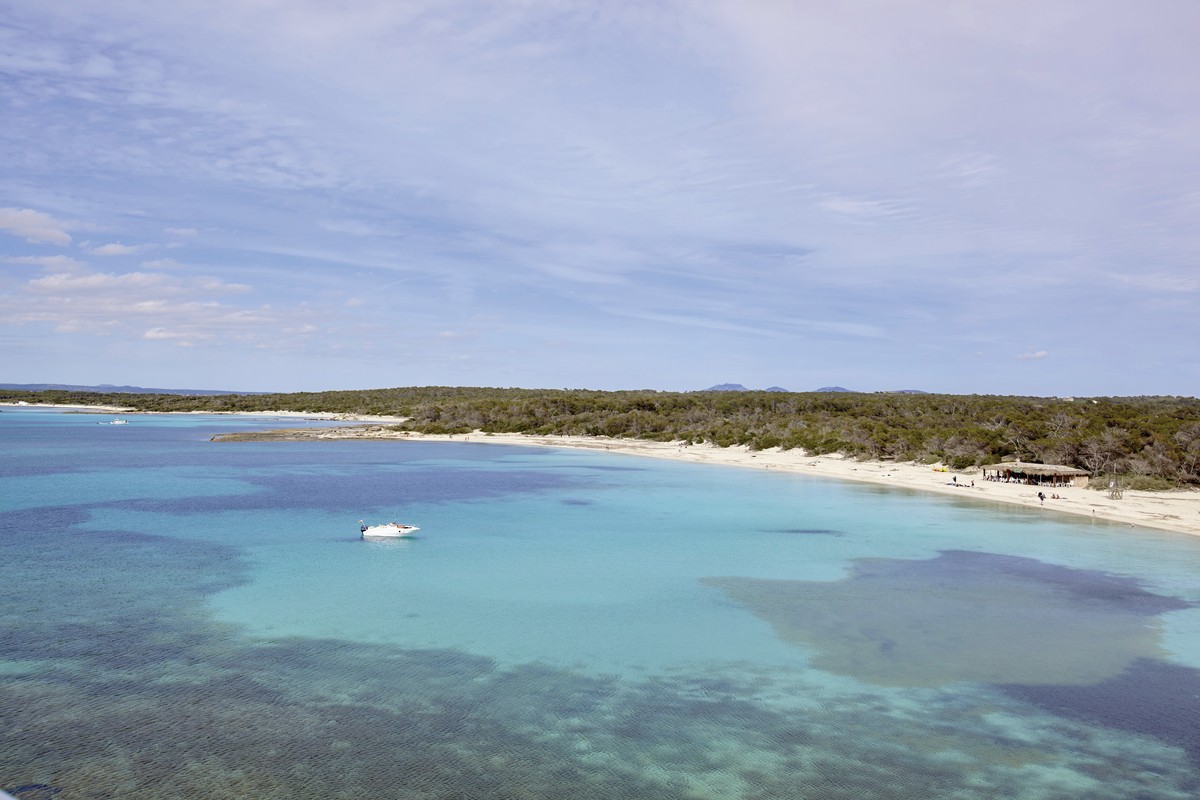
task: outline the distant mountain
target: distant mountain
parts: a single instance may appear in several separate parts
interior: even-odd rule
[[[814,392],[823,393],[842,393],[851,392],[851,390],[838,386],[832,386],[830,387],[823,387],[816,390]]]
[[[223,395],[232,394],[241,395],[268,394],[265,392],[254,392],[192,389],[174,389],[150,388],[130,386],[98,385],[91,386],[83,385],[41,384],[18,384],[0,383],[0,389],[35,392],[52,390],[60,391],[108,393],[141,394],[165,394],[194,396]]]
[[[749,389],[743,385],[739,384],[726,383],[710,387],[701,391],[722,391],[735,392],[760,391]],[[789,392],[789,390],[777,386],[773,386],[761,391],[769,392]]]

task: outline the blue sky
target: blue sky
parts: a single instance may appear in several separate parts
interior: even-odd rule
[[[419,385],[696,389],[723,382],[806,390],[823,386],[1033,395],[1200,394],[1200,10],[1194,0],[834,3],[733,0],[694,2],[268,0],[143,2],[131,0],[0,1],[0,380],[288,391]]]

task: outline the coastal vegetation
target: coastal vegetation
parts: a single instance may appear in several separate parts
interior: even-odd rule
[[[561,390],[447,387],[417,387],[308,393],[196,396],[192,395],[0,390],[0,401],[121,406],[145,412],[251,412],[288,411],[318,414],[375,415],[407,418],[398,428],[425,433],[509,432],[536,435],[586,435],[745,446],[754,449],[801,449],[814,455],[836,453],[863,459],[941,462],[957,470],[1012,459],[1075,466],[1133,488],[1154,489],[1200,485],[1200,399],[1183,397],[1065,398],[899,393],[717,391],[691,392]]]

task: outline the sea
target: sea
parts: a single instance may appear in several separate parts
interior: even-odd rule
[[[1200,795],[1200,538],[958,498],[767,471],[640,458],[610,452],[502,445],[478,434],[455,441],[211,441],[214,434],[330,423],[214,415],[133,415],[113,426],[114,415],[10,406],[0,413],[0,786],[18,800],[213,798],[727,799],[1129,798],[1182,800]],[[418,524],[412,540],[363,541],[359,521]]]

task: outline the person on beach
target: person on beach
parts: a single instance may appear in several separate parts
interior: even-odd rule
[[[1044,505],[1045,496],[1044,493],[1039,491],[1038,496],[1040,504]]]

